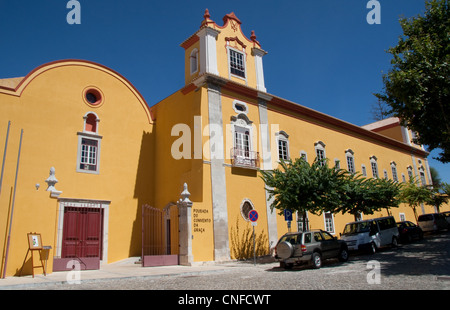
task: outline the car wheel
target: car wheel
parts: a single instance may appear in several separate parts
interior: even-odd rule
[[[293,255],[294,251],[294,249],[293,245],[289,242],[284,241],[277,245],[277,249],[276,247],[277,252],[277,256],[281,258],[281,259],[285,259],[289,258]]]
[[[370,245],[369,249],[369,253],[371,254],[375,254],[377,250],[377,248],[374,242],[373,241]]]
[[[393,237],[392,240],[391,246],[394,248],[398,247],[398,241],[397,237]]]
[[[349,256],[348,249],[346,247],[342,247],[340,251],[338,257],[339,261],[344,262],[348,261]]]
[[[322,259],[320,253],[316,252],[314,252],[312,256],[312,264],[315,269],[317,269],[321,267],[322,265]]]

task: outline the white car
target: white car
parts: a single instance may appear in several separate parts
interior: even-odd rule
[[[395,247],[398,245],[399,232],[395,220],[392,216],[385,217],[347,223],[341,236],[341,240],[346,242],[349,250],[367,250],[372,253],[375,253],[378,248],[388,245]]]
[[[418,219],[418,226],[425,232],[435,232],[441,230],[449,228],[449,224],[446,220],[444,215],[443,214],[435,213],[431,213],[429,214],[424,214],[419,216]]]

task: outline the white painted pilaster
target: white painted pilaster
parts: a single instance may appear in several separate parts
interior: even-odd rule
[[[200,59],[200,74],[207,73],[211,73],[217,75],[219,75],[218,71],[217,62],[216,40],[220,31],[214,29],[209,27],[204,27],[196,34],[199,38],[200,44],[200,53],[199,51]]]
[[[265,92],[267,91],[265,86],[264,75],[263,64],[262,57],[268,53],[263,50],[258,48],[253,47],[255,48],[252,48],[252,54],[254,57],[255,61],[256,79],[257,86],[256,88],[261,91]]]

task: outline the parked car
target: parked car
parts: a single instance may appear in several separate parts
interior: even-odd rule
[[[449,225],[449,224],[446,220],[444,215],[439,213],[431,213],[429,214],[424,214],[419,216],[418,219],[418,224],[423,231],[426,232],[436,232],[444,229],[448,229]]]
[[[341,239],[347,243],[349,250],[365,250],[375,254],[378,248],[388,245],[390,245],[394,247],[398,245],[399,232],[395,220],[391,215],[387,217],[384,217],[348,223],[345,227],[343,232],[341,235]]]
[[[446,211],[448,212],[443,212],[442,214],[445,218],[449,225],[450,227],[450,211]]]
[[[275,260],[280,262],[280,267],[287,269],[293,268],[294,264],[311,263],[314,268],[321,268],[323,259],[336,258],[343,262],[348,261],[348,251],[346,243],[343,241],[338,239],[327,232],[320,230],[311,230],[311,231],[287,233],[280,238],[275,248],[274,255]]]
[[[414,239],[419,239],[419,240],[423,238],[423,232],[421,228],[415,224],[409,221],[404,221],[400,222],[397,222],[397,225],[399,233],[399,237],[400,241],[405,242],[410,242]]]

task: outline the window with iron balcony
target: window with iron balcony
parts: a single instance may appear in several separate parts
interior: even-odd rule
[[[234,146],[231,151],[232,166],[241,167],[254,169],[258,169],[260,165],[259,160],[259,153],[251,150],[251,140],[250,131],[248,128],[237,126],[235,126],[234,131]]]

